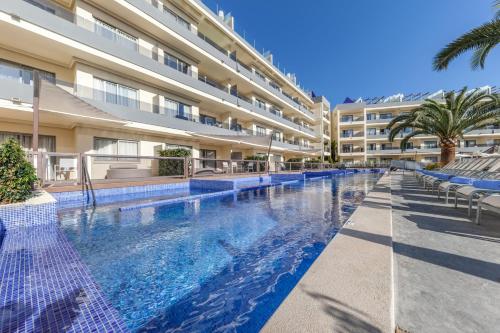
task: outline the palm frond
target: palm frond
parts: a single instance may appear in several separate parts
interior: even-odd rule
[[[500,19],[495,19],[471,30],[450,43],[435,56],[433,63],[434,70],[439,71],[447,69],[449,63],[462,54],[468,51],[475,50],[481,50],[486,51],[484,57],[485,58],[489,51],[500,42]],[[481,52],[479,52],[477,62],[479,67],[484,68],[484,60],[481,63]]]

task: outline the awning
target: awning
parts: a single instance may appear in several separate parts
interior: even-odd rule
[[[238,145],[242,145],[255,148],[261,148],[267,151],[271,139],[271,135],[259,136],[249,135],[245,134],[225,135],[219,135],[199,133],[192,133],[190,134],[196,137],[209,139],[211,140],[225,142],[231,144]],[[271,145],[271,150],[284,151],[291,151],[296,152],[313,154],[321,151],[321,149],[309,148],[304,148],[297,146],[289,144],[278,142],[273,141]]]
[[[77,117],[82,122],[87,122],[98,123],[103,121],[121,124],[126,124],[127,121],[119,118],[103,111],[89,104],[60,87],[44,80],[41,80],[40,91],[40,102],[39,107],[41,111],[56,113],[62,117]]]

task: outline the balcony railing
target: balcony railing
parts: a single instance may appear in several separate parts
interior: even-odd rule
[[[280,96],[286,98],[284,99],[292,105],[292,106],[308,116],[312,116],[313,114],[310,110],[302,106],[293,99],[290,95],[285,93],[280,89],[276,89],[276,85],[272,81],[263,79],[258,76],[250,67],[242,63],[235,58],[231,56],[229,51],[215,42],[211,39],[198,30],[197,35],[201,40],[205,42],[207,46],[212,47],[218,51],[222,55],[226,58],[227,57],[235,62],[235,70],[241,73],[254,81],[258,83],[269,91],[273,93],[279,92]],[[155,4],[156,0],[142,0],[153,7],[154,9],[159,11],[166,15],[172,16],[171,14],[162,10]],[[185,26],[184,22],[179,22],[178,21],[179,25]],[[226,63],[230,63],[229,61],[225,61]]]
[[[69,12],[59,9],[56,11],[48,10],[50,9],[49,5],[42,5],[47,1],[41,0],[24,0],[25,3],[28,3],[42,9],[47,13],[63,19],[76,25],[81,28],[91,32],[103,38],[105,38],[112,43],[125,48],[147,58],[157,61],[159,56],[152,50],[138,45],[138,43],[124,37],[108,29],[105,33],[105,36],[98,32],[103,30],[103,27],[95,22]],[[203,82],[208,85],[216,88],[220,91],[222,91],[227,94],[230,94],[225,87],[221,87],[220,85],[216,84],[212,81],[205,83],[203,79],[198,82]],[[181,66],[175,68],[178,72],[189,77],[193,76],[191,70]],[[311,134],[311,131],[302,128],[298,128],[299,130],[303,130]],[[167,64],[163,64],[168,67],[172,67]]]
[[[341,133],[340,136],[342,138],[363,138],[364,136],[364,132],[358,132],[356,133]]]
[[[344,153],[360,153],[364,152],[364,148],[360,147],[355,147],[357,148],[342,148],[341,152]]]
[[[347,123],[360,122],[364,121],[364,117],[356,117],[354,118],[342,118],[341,117],[340,122],[344,124]]]

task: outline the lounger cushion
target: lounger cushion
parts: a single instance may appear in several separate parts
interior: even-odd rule
[[[486,180],[482,179],[484,180],[477,180],[472,183],[473,186],[480,189],[496,190],[500,191],[500,180]]]
[[[471,184],[477,179],[472,178],[462,177],[452,177],[450,180],[451,183],[458,184]]]

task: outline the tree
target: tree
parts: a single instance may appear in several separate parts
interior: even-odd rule
[[[484,128],[489,125],[496,125],[500,124],[500,99],[498,94],[491,94],[477,89],[472,92],[468,92],[465,86],[460,92],[456,93],[452,91],[445,94],[445,100],[439,101],[428,99],[419,107],[406,114],[402,114],[396,117],[389,123],[388,127],[390,130],[389,138],[392,142],[398,134],[405,133],[405,129],[411,128],[413,130],[402,138],[400,147],[404,151],[410,139],[418,135],[432,135],[438,137],[441,150],[441,163],[446,164],[454,160],[456,147],[459,139],[463,139],[463,135],[473,130]]]
[[[333,162],[338,162],[338,154],[337,156],[338,145],[336,140],[332,140],[331,143],[331,155]]]
[[[495,17],[491,21],[471,30],[450,43],[435,56],[433,64],[434,69],[438,71],[447,69],[450,62],[465,52],[470,51],[474,51],[471,61],[471,67],[474,69],[481,68],[483,70],[486,58],[492,49],[496,47],[500,41],[500,0],[496,0],[493,6],[497,8]]]
[[[26,159],[26,155],[17,141],[11,138],[0,146],[0,204],[6,204],[24,201],[30,197],[35,183],[37,179],[35,170],[31,163]]]

